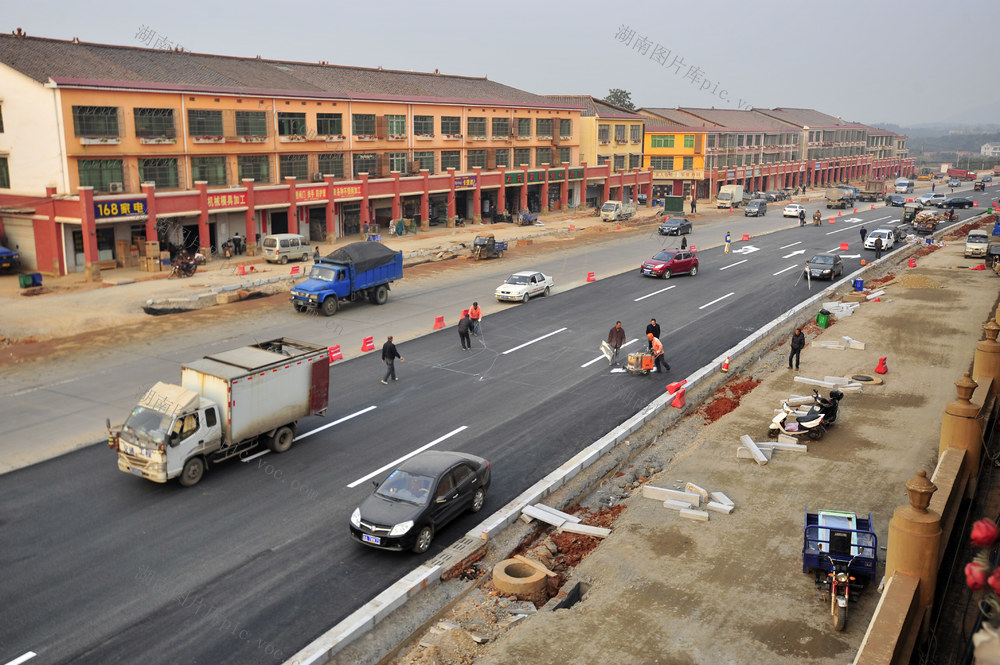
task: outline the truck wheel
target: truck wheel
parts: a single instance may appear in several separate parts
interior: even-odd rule
[[[334,295],[332,296],[328,296],[322,303],[320,309],[325,316],[333,316],[338,310],[338,298]]]
[[[286,426],[280,428],[268,439],[267,444],[268,449],[276,453],[281,453],[285,452],[291,447],[294,436],[291,428]]]
[[[385,285],[380,285],[375,289],[372,302],[377,305],[383,305],[387,302],[388,298],[388,290]]]
[[[497,251],[496,258],[502,258],[503,256],[503,250]]]
[[[201,479],[205,470],[205,465],[204,460],[200,457],[192,457],[186,461],[179,479],[179,483],[185,487],[190,487],[198,483]]]

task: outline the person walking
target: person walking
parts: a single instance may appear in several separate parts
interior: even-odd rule
[[[382,360],[387,366],[387,370],[385,375],[381,382],[383,384],[387,384],[390,377],[395,381],[399,381],[395,374],[394,363],[395,358],[399,358],[400,362],[405,362],[404,358],[400,355],[396,347],[393,342],[393,338],[390,334],[382,348]]]
[[[609,360],[609,365],[620,365],[619,357],[619,353],[626,340],[625,332],[620,321],[617,321],[614,327],[611,328],[607,339],[607,343],[613,350],[612,356]]]
[[[936,183],[934,182],[932,182],[932,187],[931,189],[932,193],[934,192],[936,187]]]
[[[315,247],[314,245],[313,261],[316,262],[320,259],[320,252],[319,247],[317,244]]]
[[[478,337],[481,331],[480,324],[482,316],[482,311],[477,302],[474,302],[468,313],[472,323],[472,334]]]
[[[805,225],[805,218],[806,220],[804,208],[803,209],[799,211],[799,215],[798,215],[800,223],[800,227]]]
[[[881,258],[882,251],[883,247],[883,241],[880,236],[876,237],[874,245],[875,253],[875,259],[877,260]]]
[[[647,326],[645,331],[648,340],[649,333],[655,337],[658,338],[660,337],[661,329],[655,318],[652,318],[650,322]],[[648,341],[650,352],[653,347],[651,339]]]
[[[730,254],[731,238],[731,233],[727,231],[725,238],[725,243],[724,254]]]
[[[692,213],[696,213],[697,209],[696,199],[694,195],[692,194],[691,198],[690,207],[690,212]]]
[[[866,240],[867,234],[867,229],[863,226],[861,226],[860,231],[859,231],[862,243]]]
[[[805,345],[805,337],[800,328],[796,328],[791,338],[789,359],[788,362],[788,368],[793,370],[793,358],[794,360],[794,369],[799,369],[800,359],[800,354]]]
[[[680,248],[681,249],[683,250],[687,248],[688,244],[686,236],[682,236]]]
[[[470,331],[472,324],[468,312],[466,312],[462,319],[459,322],[457,327],[461,345],[463,350],[471,350],[471,344]]]
[[[664,356],[664,349],[662,344],[658,337],[654,336],[651,332],[646,335],[652,346],[652,352],[654,356],[654,372],[662,373],[670,370],[670,366],[667,363]],[[661,365],[664,366],[662,370],[660,369]]]

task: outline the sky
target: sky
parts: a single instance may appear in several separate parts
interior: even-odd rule
[[[1000,37],[1000,3],[995,0],[951,3],[927,0],[798,0],[634,1],[621,4],[594,0],[559,1],[445,2],[439,0],[360,2],[298,0],[294,2],[175,0],[158,4],[101,0],[36,0],[16,3],[4,0],[0,29],[12,31],[19,27],[32,36],[142,47],[180,46],[193,52],[418,71],[479,76],[537,94],[587,94],[604,98],[612,87],[628,90],[636,106],[742,108],[805,107],[866,124],[1000,123]]]

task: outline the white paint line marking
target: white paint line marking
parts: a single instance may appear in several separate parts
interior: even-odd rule
[[[793,269],[799,266],[797,265],[799,264],[794,264],[790,266],[775,273],[773,273],[773,276],[776,276]]]
[[[353,488],[394,467],[406,460],[469,428],[463,425],[406,455],[394,461],[347,485],[348,488]]]
[[[784,259],[790,258],[797,255],[804,254],[806,250],[802,249],[803,250],[797,250],[781,257]]]
[[[9,665],[19,665],[22,663],[26,662],[37,655],[35,652],[28,651],[24,654],[16,659],[6,664]]]
[[[611,373],[622,373],[626,372],[626,369],[622,368],[616,368],[611,370]]]
[[[354,418],[377,408],[375,404],[359,411],[348,415],[318,428],[302,434],[296,437],[293,441],[297,441]]]
[[[700,307],[699,306],[699,310],[704,309],[725,299],[735,294],[731,292],[726,295],[716,299]]]
[[[241,458],[241,462],[246,463],[252,460],[267,454],[272,451],[266,449],[254,455],[245,458]]]
[[[589,366],[600,360],[607,360],[606,356],[602,355],[594,359],[583,364],[579,367],[584,368]],[[632,344],[638,341],[638,338],[626,342],[621,346],[623,348]]]
[[[638,302],[652,296],[657,295],[664,292],[669,290],[675,288],[676,285],[672,285],[640,297],[635,299],[634,298],[634,302]]]
[[[784,249],[797,245],[801,244],[802,241],[797,241],[799,242],[791,243],[791,244],[780,247],[779,249]]]
[[[505,355],[513,352],[549,337],[564,331],[568,329],[564,327],[557,330],[537,338],[524,343],[511,349],[504,351],[502,355]]]
[[[739,265],[748,261],[748,259],[744,259],[742,260],[737,262],[720,268],[719,270],[725,270],[732,267]]]

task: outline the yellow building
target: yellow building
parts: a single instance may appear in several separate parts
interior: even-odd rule
[[[639,110],[646,118],[643,167],[653,169],[653,199],[668,196],[690,196],[694,189],[697,199],[709,196],[705,184],[705,148],[707,129],[689,126],[690,117],[670,109]],[[671,113],[677,113],[678,117],[674,117]]]
[[[579,106],[581,110],[580,119],[580,160],[589,164],[601,164],[610,163],[615,171],[623,171],[642,168],[643,127],[646,119],[637,113],[618,107],[596,98],[584,95],[546,95],[545,97],[559,104]]]

